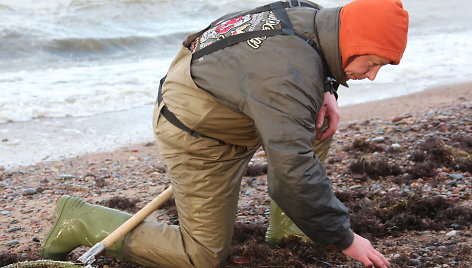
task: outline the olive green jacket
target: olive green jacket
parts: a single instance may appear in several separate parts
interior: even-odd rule
[[[173,92],[164,84],[164,101],[169,109],[187,126],[201,133],[227,142],[244,146],[257,146],[261,142],[268,157],[268,183],[270,196],[303,232],[314,241],[325,245],[332,244],[341,249],[348,247],[353,242],[353,234],[350,228],[348,210],[335,196],[324,168],[313,152],[313,145],[315,137],[315,118],[323,102],[323,84],[327,74],[333,77],[340,83],[346,86],[346,79],[342,70],[339,46],[339,18],[340,8],[328,8],[317,11],[311,8],[300,7],[286,9],[296,32],[313,40],[319,48],[321,55],[304,40],[298,36],[278,35],[259,40],[257,48],[243,42],[212,53],[192,62],[191,75],[195,83],[206,96],[201,98],[198,92]],[[216,102],[211,105],[200,105],[200,100],[210,96]],[[191,35],[184,42],[184,46],[189,46],[197,35]]]

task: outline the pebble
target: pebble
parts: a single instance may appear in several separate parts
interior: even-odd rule
[[[448,177],[449,179],[460,180],[464,178],[464,176],[460,174],[450,174]]]
[[[410,262],[415,266],[419,266],[423,263],[418,259],[410,259]]]
[[[19,241],[17,240],[13,240],[3,243],[0,244],[1,245],[12,247],[13,247],[19,244]]]
[[[67,180],[71,179],[75,179],[76,177],[76,176],[69,174],[60,174],[58,177],[58,179]]]
[[[446,237],[451,237],[457,235],[457,231],[454,230],[449,232],[446,234]]]
[[[1,214],[5,216],[10,215],[11,215],[11,212],[9,211],[1,211]]]
[[[395,149],[399,149],[401,146],[401,145],[397,143],[394,143],[390,146]]]
[[[360,189],[364,186],[360,185],[354,185],[349,187],[350,190],[355,190]]]
[[[451,186],[456,186],[457,185],[457,181],[452,180],[448,182],[448,185]]]
[[[35,188],[27,188],[23,190],[23,195],[32,195],[36,193],[37,193],[37,189]]]
[[[21,230],[21,227],[15,227],[8,229],[7,232],[15,232]]]
[[[382,136],[378,136],[380,137],[376,137],[372,139],[371,140],[371,141],[381,143],[379,142],[384,142],[385,140],[386,139]]]

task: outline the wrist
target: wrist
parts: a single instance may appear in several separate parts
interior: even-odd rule
[[[324,84],[324,91],[325,93],[328,92],[333,95],[335,96],[336,100],[338,99],[337,88],[339,87],[339,83],[334,79],[330,77],[326,77]]]

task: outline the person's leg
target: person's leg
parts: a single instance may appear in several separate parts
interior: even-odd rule
[[[213,139],[197,138],[177,128],[162,117],[160,117],[157,128],[157,139],[160,152],[164,157],[170,172],[175,199],[179,217],[180,226],[168,226],[162,223],[145,222],[132,231],[125,239],[125,259],[149,266],[182,268],[189,267],[195,267],[208,268],[217,266],[227,256],[232,236],[237,209],[241,177],[256,148],[247,149],[247,147],[224,144]]]

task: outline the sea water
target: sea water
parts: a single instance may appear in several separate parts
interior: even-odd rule
[[[0,165],[8,166],[27,163],[99,150],[107,150],[121,145],[153,139],[150,127],[150,119],[160,77],[164,75],[183,38],[188,34],[199,30],[221,15],[229,12],[258,6],[271,2],[266,0],[212,1],[204,0],[38,0],[0,0]],[[404,5],[410,15],[410,28],[407,48],[400,66],[387,66],[382,69],[375,82],[365,81],[352,81],[349,88],[340,88],[340,106],[406,94],[440,84],[470,81],[472,66],[472,0],[452,0],[447,2],[436,0],[403,0]],[[317,2],[326,7],[342,5],[350,1],[323,0]]]

